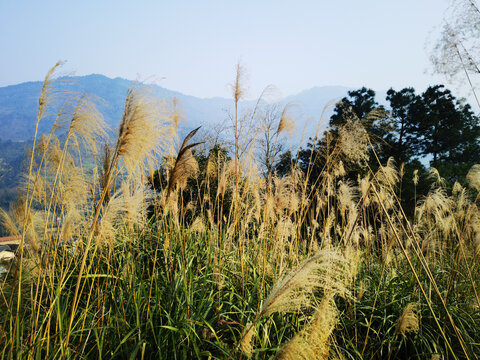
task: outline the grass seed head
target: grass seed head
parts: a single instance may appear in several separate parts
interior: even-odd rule
[[[409,303],[405,308],[401,316],[398,321],[397,330],[397,334],[401,334],[413,332],[417,332],[419,329],[419,321],[417,313],[418,309],[418,305],[415,303]]]

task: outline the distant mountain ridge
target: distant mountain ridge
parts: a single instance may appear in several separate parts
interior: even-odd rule
[[[36,114],[38,109],[38,101],[42,86],[42,82],[36,81],[0,87],[0,140],[25,141],[32,139],[34,134]],[[102,99],[98,104],[99,109],[103,115],[108,125],[115,129],[118,127],[123,111],[125,98],[128,89],[134,85],[134,81],[118,78],[111,79],[103,75],[93,74],[85,76],[64,77],[57,80],[59,85],[55,85],[60,89],[77,93],[86,93]],[[233,100],[219,97],[211,98],[200,98],[184,94],[155,85],[151,85],[158,97],[166,99],[177,98],[186,120],[185,127],[192,128],[202,125],[225,122],[233,111]],[[298,117],[304,118],[297,124],[300,132],[305,122],[315,122],[319,119],[325,105],[330,101],[341,98],[346,95],[349,88],[340,86],[329,86],[327,87],[315,87],[287,97],[280,101],[280,104],[295,104]],[[42,120],[39,126],[39,133],[45,133],[49,132],[53,123],[53,115]],[[241,104],[245,107],[253,107],[254,101],[248,101]]]
[[[0,139],[17,141],[32,139],[34,132],[36,115],[38,108],[38,101],[42,86],[42,82],[28,82],[4,87],[0,87]],[[97,103],[99,108],[109,126],[117,128],[123,112],[125,98],[128,89],[134,85],[133,81],[120,78],[112,79],[102,75],[92,74],[92,75],[61,78],[57,80],[56,87],[67,91],[91,94],[103,100]],[[221,110],[230,104],[229,100],[220,98],[208,99],[201,99],[166,89],[155,85],[151,85],[157,95],[162,98],[171,98],[176,97],[180,100],[181,106],[185,112],[185,116],[194,126],[207,119],[213,118],[219,122],[224,114]],[[45,133],[49,131],[53,123],[53,118],[49,117],[40,123],[39,128],[40,133]]]

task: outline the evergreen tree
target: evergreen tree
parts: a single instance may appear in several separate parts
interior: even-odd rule
[[[420,146],[421,153],[432,158],[431,165],[445,171],[441,174],[453,181],[461,180],[472,165],[478,161],[480,153],[480,125],[478,117],[474,115],[469,105],[456,100],[449,90],[442,85],[436,85],[428,88],[422,95],[422,109],[418,113],[418,127],[416,131]]]
[[[398,92],[392,89],[388,90],[386,99],[390,104],[390,111],[392,122],[392,126],[395,133],[391,150],[391,154],[399,164],[406,162],[413,156],[418,153],[419,145],[417,134],[419,112],[423,110],[422,98],[415,94],[414,88],[405,88]]]

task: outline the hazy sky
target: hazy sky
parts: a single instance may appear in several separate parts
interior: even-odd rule
[[[232,82],[236,64],[239,59],[248,71],[248,97],[256,97],[266,85],[275,84],[284,96],[315,86],[340,85],[352,87],[368,86],[378,90],[411,86],[423,91],[429,84],[446,83],[444,77],[430,75],[429,55],[425,47],[428,37],[437,38],[431,33],[440,23],[450,0],[346,0],[340,1],[308,0],[248,0],[236,1],[222,0],[132,1],[112,0],[52,1],[0,0],[0,86],[33,80],[41,80],[47,71],[58,59],[67,60],[64,71],[74,71],[76,75],[99,73],[112,77],[153,81],[164,87],[200,97],[231,96],[228,84]]]

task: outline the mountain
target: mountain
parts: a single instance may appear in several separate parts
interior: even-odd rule
[[[119,78],[112,79],[98,74],[83,76],[63,77],[54,82],[53,87],[61,96],[57,96],[56,110],[39,123],[39,133],[48,133],[53,125],[54,117],[61,106],[61,100],[65,98],[65,94],[87,94],[95,96],[98,108],[111,128],[117,129],[122,115],[126,93],[135,83],[130,80]],[[28,141],[32,139],[35,131],[35,121],[38,108],[38,101],[42,86],[42,81],[17,84],[4,87],[0,87],[0,140],[23,141]],[[340,86],[322,86],[309,89],[287,97],[279,101],[281,106],[289,105],[291,113],[297,120],[297,129],[294,142],[298,143],[306,141],[310,137],[318,130],[320,135],[326,128],[336,101],[344,97],[351,88]],[[181,111],[186,119],[180,133],[185,134],[190,130],[201,125],[209,125],[229,121],[229,115],[233,113],[233,100],[219,97],[209,98],[200,98],[167,89],[156,85],[152,85],[153,90],[157,96],[163,99],[171,99],[175,97],[179,100]],[[243,101],[239,109],[250,109],[255,105],[256,101]],[[385,90],[377,93],[377,102],[385,105]]]
[[[6,207],[9,201],[13,200],[16,193],[15,189],[20,180],[20,175],[24,169],[23,160],[26,149],[31,145],[35,130],[35,124],[38,107],[38,101],[43,83],[39,81],[0,87],[0,207]],[[47,133],[51,130],[55,117],[63,102],[71,94],[87,94],[92,95],[107,124],[114,130],[118,129],[119,123],[123,113],[125,97],[129,88],[136,84],[132,81],[120,78],[112,79],[102,75],[93,74],[87,76],[65,77],[56,80],[52,85],[54,105],[49,113],[39,122],[39,134]],[[324,119],[319,128],[319,135],[326,127],[335,101],[345,96],[349,88],[338,86],[316,87],[285,98],[277,102],[282,106],[288,105],[297,121],[297,132],[292,140],[293,144],[305,143],[308,138],[314,136],[318,121],[326,104],[333,100],[332,106],[325,112]],[[200,98],[187,95],[158,86],[152,85],[153,90],[158,97],[167,100],[176,97],[179,101],[180,110],[185,119],[180,129],[181,137],[197,126],[204,125],[206,129],[213,124],[228,124],[233,113],[233,100],[218,97],[212,98]],[[245,101],[240,104],[240,114],[255,106],[256,101]]]
[[[42,81],[17,84],[0,88],[0,140],[27,141],[33,138],[39,97],[42,87]],[[112,79],[102,75],[94,74],[90,75],[59,78],[52,87],[61,95],[57,100],[56,109],[61,108],[61,99],[65,99],[65,94],[73,93],[94,95],[100,101],[96,102],[108,125],[117,130],[123,111],[125,97],[128,89],[134,85],[133,81],[120,78]],[[203,124],[223,123],[229,119],[229,115],[233,112],[233,100],[219,97],[211,98],[200,98],[187,95],[158,86],[152,85],[153,90],[159,98],[168,99],[177,98],[186,121],[183,126],[188,130]],[[314,132],[318,121],[325,105],[331,101],[345,96],[349,88],[338,86],[316,87],[285,98],[280,103],[284,105],[293,104],[293,111],[299,120],[297,133],[301,133],[305,124],[308,133]],[[53,112],[39,123],[39,133],[49,133],[57,112]],[[254,107],[255,101],[245,101],[240,108],[249,108]],[[334,106],[326,114],[326,122]]]
[[[28,82],[22,84],[0,87],[0,139],[16,141],[33,139],[39,97],[42,87],[42,82]],[[97,74],[87,76],[59,78],[52,87],[59,93],[87,93],[101,99],[97,104],[108,125],[116,129],[122,116],[125,98],[128,89],[134,85],[133,81],[117,78],[113,79]],[[219,98],[202,99],[186,95],[157,86],[152,86],[157,96],[165,99],[177,97],[184,111],[184,116],[188,119],[187,126],[194,127],[205,122],[219,122],[225,120],[226,114],[224,110],[232,107],[231,100]],[[54,120],[54,112],[41,121],[39,125],[39,133],[46,133],[50,130]],[[61,107],[61,100],[57,100],[57,108]]]

